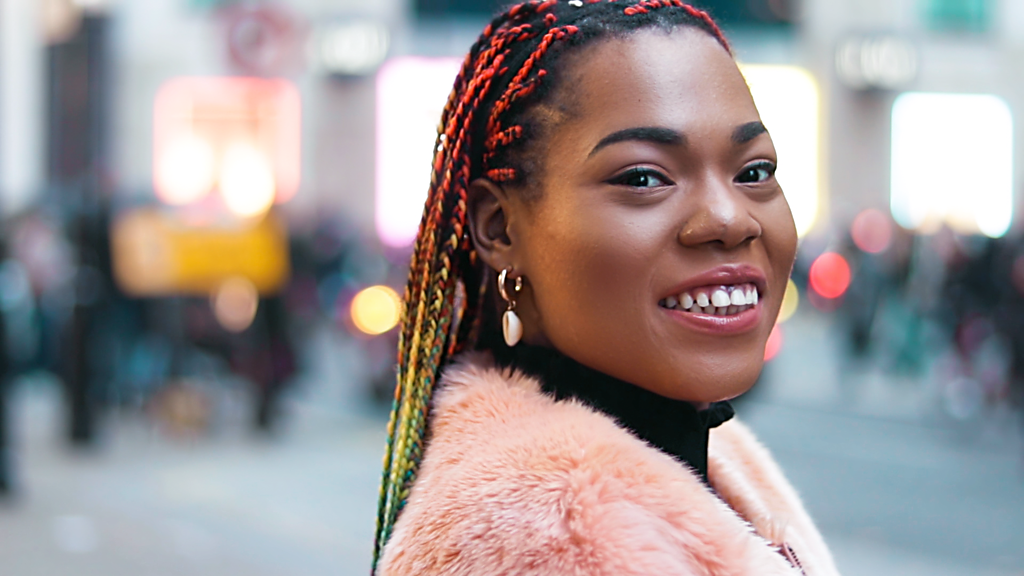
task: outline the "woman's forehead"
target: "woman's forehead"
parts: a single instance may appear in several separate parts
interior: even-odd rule
[[[726,127],[730,131],[736,126],[758,120],[758,115],[748,88],[733,59],[711,35],[693,28],[680,28],[673,31],[647,30],[598,43],[572,60],[559,90],[562,107],[570,112],[568,123],[591,128],[598,132],[606,132],[637,126],[666,126],[685,132]]]

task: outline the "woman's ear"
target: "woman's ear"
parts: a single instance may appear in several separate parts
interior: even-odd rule
[[[478,178],[471,183],[468,190],[468,213],[470,234],[475,248],[480,258],[494,270],[501,270],[512,264],[512,243],[508,234],[510,203],[510,199],[505,189],[487,178]]]

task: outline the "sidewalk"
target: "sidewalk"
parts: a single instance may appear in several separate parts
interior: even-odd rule
[[[254,576],[365,576],[368,572],[384,426],[379,420],[343,417],[310,407],[293,414],[298,420],[281,440],[257,439],[232,430],[199,442],[171,442],[155,434],[146,422],[134,418],[122,419],[111,431],[109,443],[93,453],[68,453],[55,436],[56,396],[37,391],[17,397],[21,409],[20,480],[24,487],[18,500],[0,508],[0,573],[4,576],[223,576],[227,574]]]
[[[210,438],[188,442],[167,440],[139,416],[116,418],[107,431],[107,442],[92,453],[69,453],[58,439],[60,401],[55,388],[21,389],[13,396],[21,496],[8,506],[0,506],[0,573],[4,576],[225,576],[364,576],[368,573],[385,424],[384,410],[357,410],[354,384],[342,374],[354,356],[327,340],[316,353],[324,356],[322,370],[290,404],[291,426],[279,440],[248,437],[241,422],[227,422]],[[773,451],[827,537],[844,576],[1024,576],[1024,467],[1019,433],[997,418],[982,432],[952,428],[916,412],[896,409],[900,404],[869,388],[851,396],[827,389],[833,368],[826,329],[812,323],[791,331],[786,348],[759,391],[737,406],[738,413]],[[803,376],[786,367],[785,379],[779,373],[787,364],[800,364]]]
[[[844,576],[890,575],[909,576],[1024,576],[1024,432],[1019,415],[1003,407],[988,407],[969,420],[957,421],[944,412],[941,394],[930,377],[891,376],[873,365],[854,371],[843,363],[840,343],[828,316],[803,315],[784,325],[787,343],[779,356],[767,367],[762,384],[737,404],[738,413],[771,449],[829,541]]]

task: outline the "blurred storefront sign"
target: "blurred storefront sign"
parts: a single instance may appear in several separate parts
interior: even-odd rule
[[[494,15],[504,7],[504,3],[499,0],[414,0],[414,9],[417,16],[430,18],[478,16],[487,17]]]
[[[822,188],[821,181],[820,154],[822,138],[820,123],[820,94],[816,80],[807,70],[794,66],[768,65],[741,65],[741,70],[747,81],[761,117],[773,140],[779,159],[777,176],[792,210],[798,234],[802,237],[813,228],[821,209]]]
[[[938,31],[963,32],[985,32],[989,30],[994,9],[994,2],[990,0],[926,0],[925,5],[926,24],[932,29]],[[1007,0],[1014,2],[1019,0]]]
[[[221,11],[225,26],[225,39],[230,62],[244,74],[267,77],[281,75],[293,68],[297,68],[301,60],[301,50],[305,28],[284,4],[265,3],[253,5],[246,3],[236,3],[225,6]]]
[[[982,233],[990,237],[1001,237],[1009,230],[1013,211],[1013,119],[1009,105],[999,96],[983,94],[906,93],[898,97],[892,108],[891,209],[895,221],[905,228],[927,233],[936,231],[944,224],[961,233],[968,234]]]
[[[745,27],[760,26],[787,26],[793,23],[798,12],[799,4],[797,0],[695,0],[690,3],[699,8],[707,11],[720,23],[725,26],[741,26]]]
[[[372,73],[382,64],[387,55],[390,43],[390,37],[387,27],[381,23],[373,20],[351,20],[322,26],[315,31],[310,42],[308,50],[309,60],[314,68],[327,74],[343,76],[360,76]]]
[[[694,0],[689,3],[702,10],[706,10],[720,23],[727,26],[787,26],[793,22],[800,6],[796,0]],[[423,19],[460,18],[464,19],[470,17],[489,18],[509,6],[510,2],[502,0],[414,0],[412,4],[416,16]]]
[[[919,58],[917,48],[907,39],[894,35],[851,36],[841,42],[836,51],[835,66],[838,77],[848,87],[858,90],[878,89],[893,90],[904,88],[917,77]]]
[[[230,295],[244,291],[237,288],[240,279],[260,294],[269,295],[278,292],[288,279],[290,269],[286,226],[273,212],[257,222],[231,227],[194,227],[170,214],[157,209],[147,208],[134,210],[121,215],[111,227],[111,246],[115,281],[121,290],[130,295],[139,297],[223,295],[225,285],[231,285]],[[235,318],[244,314],[226,315]]]
[[[274,204],[289,201],[297,191],[300,179],[300,152],[301,108],[299,93],[290,81],[278,79],[216,77],[212,78],[179,78],[168,82],[160,90],[155,101],[154,124],[154,183],[157,197],[168,205],[187,205],[203,201],[216,192],[221,206],[235,216],[242,218],[260,217]]]

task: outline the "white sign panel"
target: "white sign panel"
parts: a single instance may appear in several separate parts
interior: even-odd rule
[[[429,185],[434,146],[440,117],[460,67],[462,60],[450,58],[396,57],[387,61],[377,74],[376,209],[375,221],[377,233],[385,245],[396,247],[407,246],[415,240]]]

